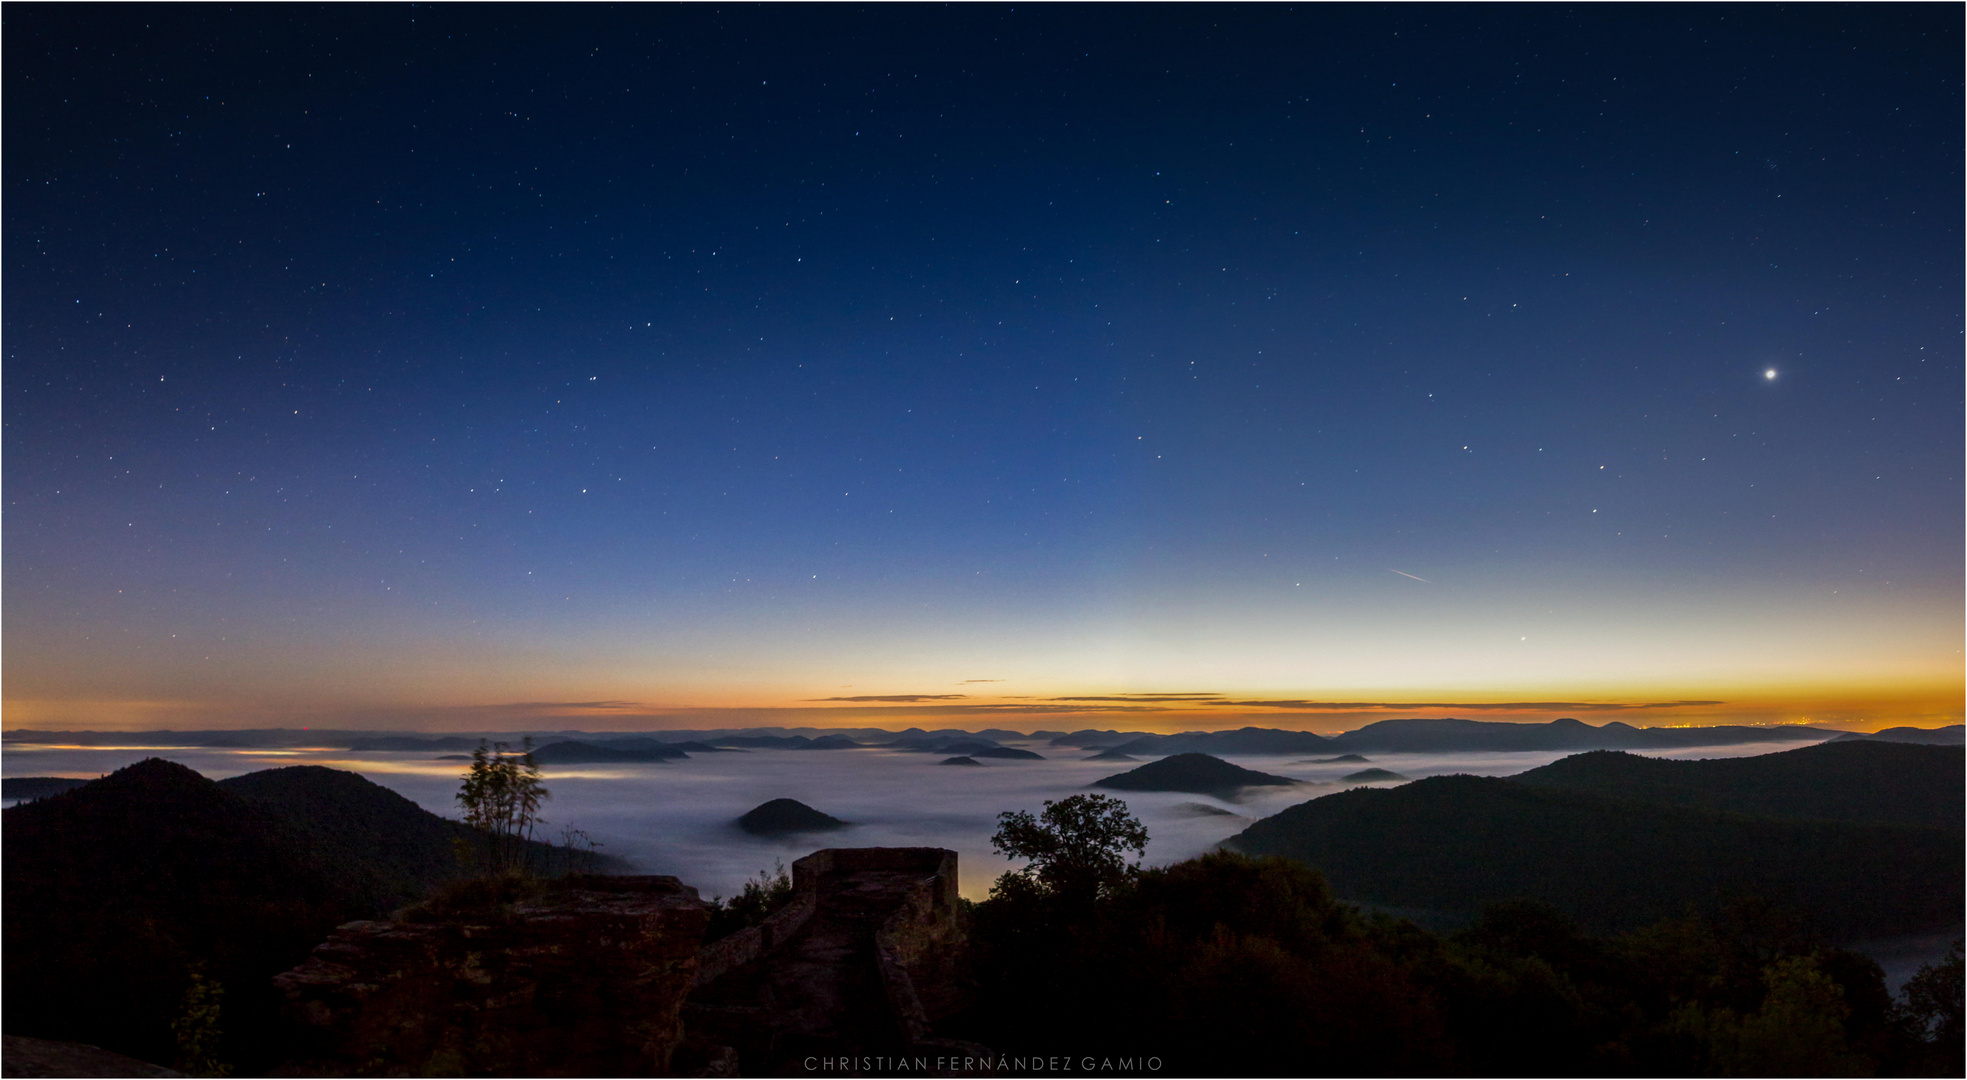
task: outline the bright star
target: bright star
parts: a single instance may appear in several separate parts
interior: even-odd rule
[[[1765,379],[1769,380],[1773,380],[1777,377],[1777,373],[1775,369],[1769,369],[1765,371]]]

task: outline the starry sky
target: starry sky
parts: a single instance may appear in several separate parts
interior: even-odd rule
[[[1392,716],[1883,726],[1959,722],[1963,688],[1961,17],[1957,6],[1430,7],[1035,6],[555,7],[9,5],[4,15],[4,687],[8,727],[678,728],[746,724],[1341,729]]]

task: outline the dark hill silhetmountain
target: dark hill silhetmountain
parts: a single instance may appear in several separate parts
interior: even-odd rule
[[[470,738],[456,736],[427,738],[404,736],[384,736],[353,740],[348,747],[351,752],[397,751],[470,750],[478,746],[478,741]]]
[[[1967,743],[1967,726],[1955,724],[1933,729],[1902,727],[1884,729],[1874,733],[1846,733],[1831,741],[1873,741],[1945,746],[1960,746]]]
[[[1341,779],[1346,782],[1365,783],[1392,781],[1406,781],[1410,779],[1404,775],[1381,768],[1371,768],[1346,775]]]
[[[806,748],[814,750],[849,749],[858,749],[862,744],[844,735],[828,735],[812,739]]]
[[[969,756],[957,756],[942,760],[939,764],[945,766],[981,766],[981,763]]]
[[[1029,751],[1010,747],[995,746],[971,751],[968,756],[984,758],[1011,760],[1045,760],[1042,755]]]
[[[219,789],[238,795],[280,821],[305,842],[309,860],[332,867],[344,884],[376,897],[384,910],[414,901],[435,886],[462,873],[458,845],[479,843],[480,835],[462,823],[430,813],[411,800],[351,772],[318,766],[294,766],[246,774],[216,782]],[[534,870],[549,873],[622,869],[626,864],[610,857],[565,851],[534,842],[527,846]]]
[[[1192,817],[1224,817],[1243,818],[1243,816],[1232,811],[1208,804],[1191,802],[1175,804],[1171,809]]]
[[[1161,759],[1130,771],[1097,780],[1092,786],[1118,790],[1182,792],[1232,797],[1246,787],[1295,785],[1297,781],[1240,767],[1207,754],[1185,753]]]
[[[859,748],[862,744],[843,735],[829,735],[816,738],[795,735],[791,736],[729,736],[706,740],[719,747],[730,747],[768,749],[820,750],[849,749]]]
[[[0,799],[38,799],[82,786],[90,781],[83,779],[52,777],[13,777],[0,780]]]
[[[847,827],[850,823],[833,817],[795,800],[781,797],[762,804],[738,818],[736,824],[745,831],[755,835],[776,837],[802,833],[834,830]]]
[[[4,892],[5,1029],[13,1033],[85,1042],[147,1060],[171,1060],[176,1050],[169,1024],[180,1014],[189,973],[196,964],[226,987],[227,1022],[241,1030],[270,1030],[272,975],[299,962],[341,921],[379,916],[461,869],[453,839],[476,835],[354,774],[316,767],[271,770],[216,783],[169,760],[149,759],[72,790],[4,810]],[[252,1047],[231,1048],[248,1058]]]
[[[664,745],[630,748],[607,747],[585,742],[569,740],[545,745],[532,751],[534,762],[541,766],[559,766],[589,764],[640,763],[686,759],[689,755],[683,750]]]
[[[1963,829],[1952,827],[1758,818],[1692,807],[1630,801],[1495,778],[1452,776],[1420,780],[1391,789],[1360,788],[1305,802],[1256,823],[1227,843],[1242,852],[1293,857],[1322,871],[1338,894],[1353,901],[1471,916],[1489,903],[1522,897],[1552,904],[1601,931],[1631,928],[1683,913],[1690,907],[1711,911],[1731,899],[1756,895],[1803,914],[1816,931],[1842,939],[1925,932],[1957,925],[1963,882]]]
[[[1644,750],[1701,746],[1811,742],[1824,740],[1831,732],[1807,727],[1777,727],[1637,728],[1616,720],[1596,727],[1572,718],[1561,718],[1545,724],[1496,722],[1448,718],[1384,720],[1329,739],[1331,749],[1361,752],[1580,751],[1602,749]]]
[[[1887,822],[1946,826],[1960,824],[1967,801],[1967,763],[1961,748],[1867,741],[1836,741],[1780,752],[1746,757],[1687,761],[1656,759],[1621,752],[1601,751],[1575,755],[1510,778],[1525,785],[1581,791],[1616,798],[1772,817]]]
[[[888,748],[903,752],[916,753],[930,753],[982,757],[1017,757],[1040,758],[1035,753],[1003,747],[993,740],[974,738],[931,737],[898,741],[890,744]]]
[[[1359,754],[1347,754],[1335,757],[1310,759],[1301,763],[1308,764],[1360,763],[1367,763],[1371,760]]]
[[[1049,740],[1049,745],[1085,749],[1108,748],[1140,737],[1145,733],[1135,732],[1122,732],[1111,730],[1082,729],[1074,732],[1052,736]]]
[[[1278,755],[1313,752],[1327,748],[1332,740],[1314,733],[1255,727],[1247,727],[1230,731],[1202,732],[1186,732],[1173,735],[1145,735],[1112,747],[1120,752],[1147,755],[1175,755],[1184,753]]]
[[[1083,759],[1089,761],[1121,761],[1130,762],[1139,760],[1132,755],[1120,752],[1116,749],[1107,749]]]
[[[695,740],[681,742],[662,744],[672,749],[693,753],[745,753],[749,751],[736,748],[715,746]]]

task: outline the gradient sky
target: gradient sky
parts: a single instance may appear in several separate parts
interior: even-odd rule
[[[1401,715],[1676,723],[1814,721],[1863,727],[1959,722],[1963,688],[1961,17],[1959,7],[761,7],[13,6],[5,8],[4,685],[7,727],[486,726],[494,721],[596,729],[758,723],[1170,728],[1263,724],[1325,731]]]

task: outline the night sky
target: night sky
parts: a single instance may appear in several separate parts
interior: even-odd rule
[[[1524,7],[155,7],[9,4],[4,13],[4,684],[8,727],[617,728],[766,724],[1173,728],[1266,725],[1329,731],[1392,715],[1689,723],[1803,721],[1863,727],[1959,722],[1963,686],[1961,10],[1957,5]]]

